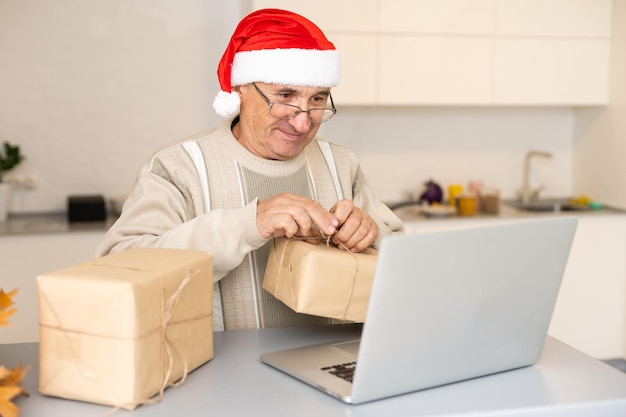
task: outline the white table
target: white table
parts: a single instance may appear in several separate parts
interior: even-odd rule
[[[517,370],[356,406],[347,405],[260,362],[259,357],[263,352],[327,341],[352,339],[360,333],[360,327],[352,325],[315,328],[291,328],[219,332],[215,334],[215,358],[190,374],[182,387],[168,389],[162,402],[155,405],[144,405],[131,412],[122,409],[113,415],[137,417],[152,416],[170,417],[175,416],[262,416],[285,417],[304,416],[319,417],[348,416],[356,417],[407,416],[564,416],[571,417],[626,416],[626,375],[608,365],[591,358],[552,338],[548,338],[542,357],[537,365]],[[0,363],[11,368],[20,361],[32,367],[23,384],[31,397],[20,397],[15,401],[21,409],[20,416],[73,417],[104,416],[109,407],[43,396],[37,392],[38,363],[38,343],[0,345]]]

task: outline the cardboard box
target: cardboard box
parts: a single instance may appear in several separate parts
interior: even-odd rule
[[[296,239],[278,238],[273,240],[262,286],[277,298],[296,312],[325,317],[360,322],[364,322],[377,257],[375,250],[369,249],[360,253],[353,253],[322,242],[317,245]]]
[[[40,313],[40,362],[39,389],[42,394],[132,409],[146,401],[194,369],[213,358],[212,302],[213,298],[213,281],[212,256],[206,252],[170,249],[136,248],[42,275],[37,278]]]

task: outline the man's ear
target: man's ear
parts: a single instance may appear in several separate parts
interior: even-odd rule
[[[250,85],[243,85],[239,86],[234,86],[231,88],[231,92],[238,95],[240,102],[240,109],[241,111],[241,106],[243,103],[244,102],[243,97],[244,92],[246,92],[246,88]]]

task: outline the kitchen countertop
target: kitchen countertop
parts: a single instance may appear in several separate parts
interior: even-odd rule
[[[12,236],[42,234],[47,234],[75,232],[88,232],[99,231],[106,232],[117,218],[110,216],[104,221],[70,223],[67,218],[67,212],[52,212],[50,213],[16,214],[11,214],[6,222],[0,223],[0,237],[5,236]]]
[[[586,216],[617,215],[626,216],[626,210],[623,210],[610,207],[605,207],[594,210],[590,209],[586,210],[562,211],[540,211],[536,212],[519,209],[507,204],[507,200],[503,200],[499,206],[499,210],[498,214],[478,213],[472,216],[461,216],[457,215],[441,216],[431,216],[425,215],[421,212],[419,203],[411,205],[405,205],[394,210],[395,213],[405,222],[414,222],[440,220],[453,221],[479,219],[487,220],[492,219],[512,219],[533,218],[551,216]]]
[[[67,219],[67,212],[52,212],[50,213],[16,214],[11,214],[6,222],[0,223],[0,236],[12,236],[42,234],[85,232],[101,231],[106,232],[116,220],[115,216],[109,216],[105,221],[97,222],[84,222],[70,223]],[[460,216],[456,215],[441,217],[429,217],[421,213],[419,203],[403,206],[393,211],[405,222],[443,220],[449,221],[479,219],[513,219],[517,218],[562,215],[588,216],[609,215],[626,215],[626,211],[607,207],[597,210],[564,211],[560,212],[531,212],[518,209],[506,204],[506,200],[502,201],[498,214],[489,214],[479,213],[473,216]]]

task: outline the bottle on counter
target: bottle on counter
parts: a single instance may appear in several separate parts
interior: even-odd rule
[[[457,198],[462,194],[463,190],[463,189],[462,185],[458,184],[451,184],[448,188],[448,204],[451,206],[457,207]]]

